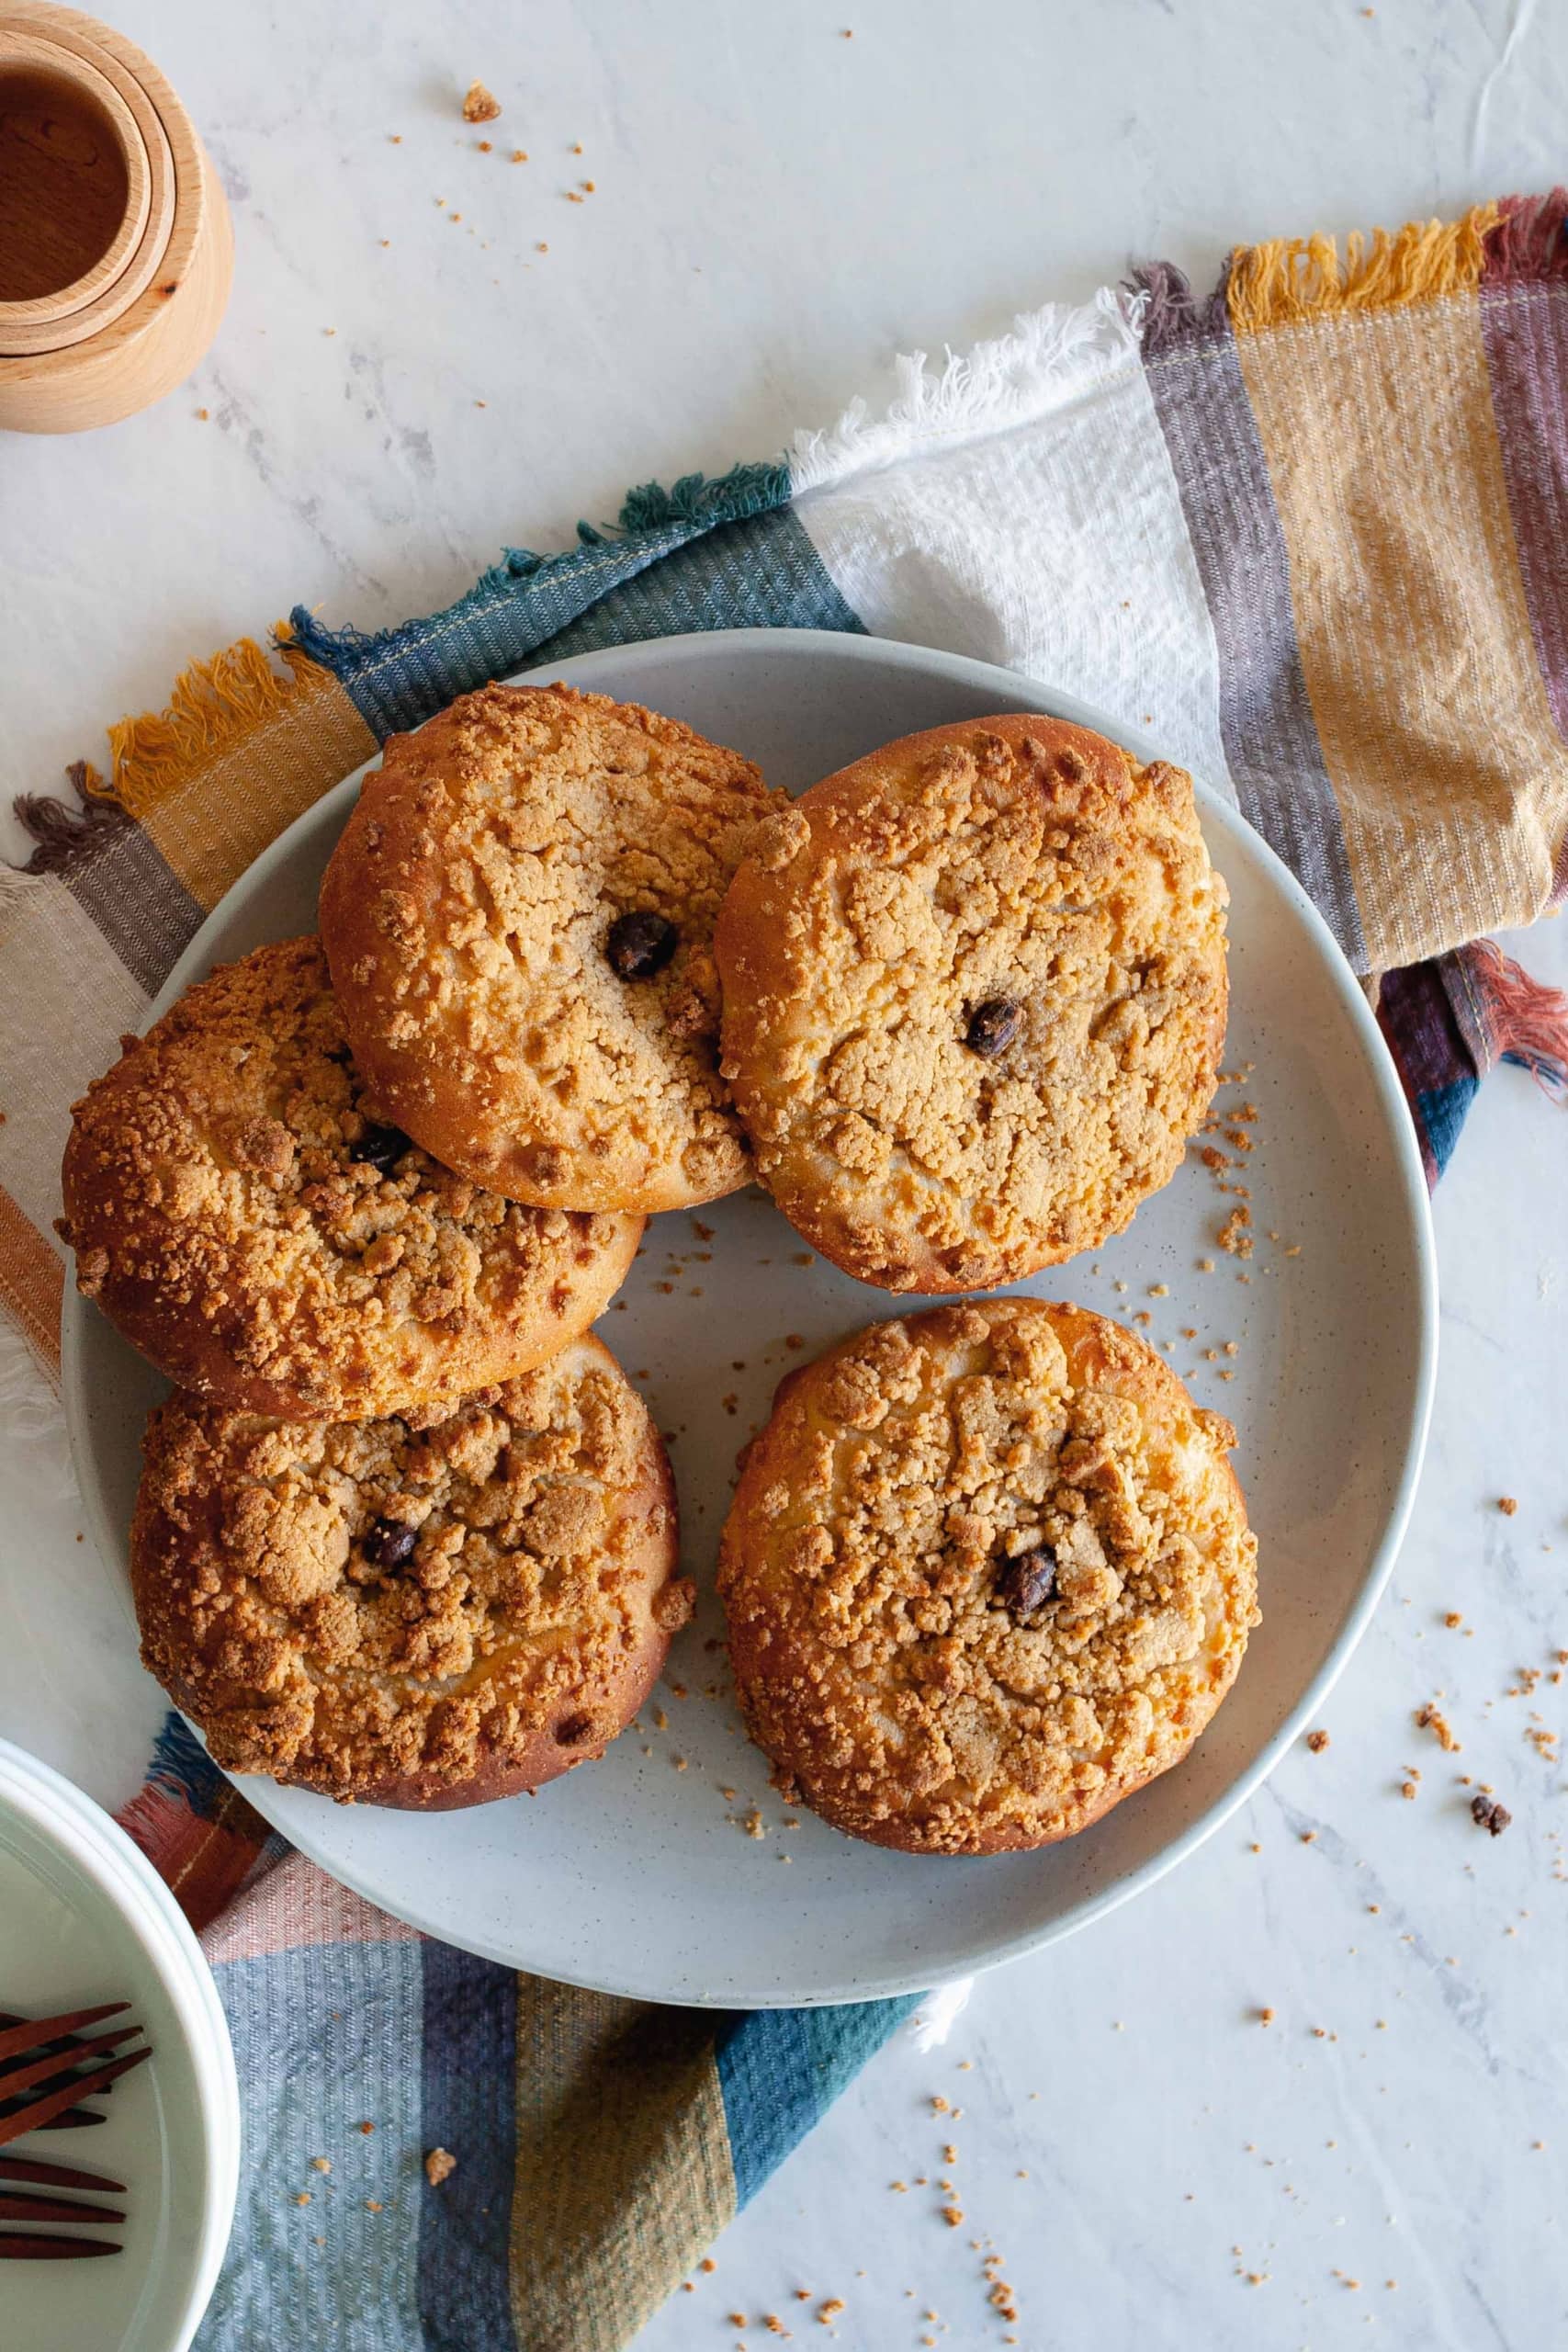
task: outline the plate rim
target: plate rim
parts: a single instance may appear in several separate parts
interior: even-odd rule
[[[1240,838],[1305,926],[1360,1047],[1392,1150],[1414,1265],[1417,1340],[1400,1473],[1358,1594],[1323,1664],[1274,1734],[1212,1805],[1146,1861],[1099,1894],[1081,1898],[1052,1920],[997,1941],[960,1964],[913,1973],[888,1971],[800,1993],[773,1986],[668,1989],[551,1966],[553,1980],[627,1998],[704,2009],[804,2007],[907,1996],[1022,1959],[1083,1929],[1151,1887],[1206,1842],[1256,1792],[1322,1705],[1359,1645],[1385,1589],[1407,1529],[1425,1458],[1438,1369],[1438,1306],[1435,1232],[1416,1132],[1395,1066],[1363,989],[1321,910],[1296,876],[1236,806],[1195,775],[1195,794],[1203,823]],[[871,661],[992,692],[1017,691],[1020,706],[1097,730],[1145,763],[1167,755],[1148,730],[1113,717],[1079,697],[1003,666],[902,640],[849,631],[771,628],[680,632],[600,648],[508,673],[504,684],[567,683],[592,688],[614,676],[621,699],[636,692],[636,673],[674,653],[716,658],[744,649],[804,660]],[[200,971],[235,893],[255,890],[291,853],[298,839],[345,804],[383,754],[379,744],[372,755],[316,799],[267,844],[206,916],[148,1007],[140,1027],[150,1026]],[[91,1461],[82,1390],[82,1337],[93,1310],[67,1281],[62,1313],[62,1385],[73,1462]],[[450,1929],[423,1915],[418,1900],[393,1909],[368,1874],[345,1871],[292,1822],[281,1834],[337,1882],[420,1932],[450,1942]],[[98,1559],[133,1623],[122,1534],[107,1524],[95,1479],[77,1473]],[[514,1970],[533,1965],[507,1945],[480,1937],[456,1947]],[[270,1782],[247,1775],[228,1777],[269,1821]]]
[[[0,1736],[0,1807],[24,1823],[41,1842],[54,1848],[95,1887],[141,1949],[164,1988],[184,2035],[196,2086],[203,2177],[199,2228],[173,2320],[174,2332],[159,2338],[158,2352],[186,2352],[211,2300],[232,2230],[237,2205],[243,2131],[239,2085],[229,2027],[209,1964],[167,1885],[126,1832],[85,1792],[32,1753]]]

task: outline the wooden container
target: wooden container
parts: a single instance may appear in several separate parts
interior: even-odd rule
[[[214,168],[179,100],[152,62],[124,37],[84,14],[40,0],[0,0],[0,428],[62,433],[115,422],[160,399],[190,373],[212,340],[226,303],[231,277],[232,238],[227,205]]]

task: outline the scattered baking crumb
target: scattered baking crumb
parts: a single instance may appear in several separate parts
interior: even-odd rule
[[[1251,1223],[1250,1212],[1243,1203],[1239,1203],[1231,1212],[1215,1237],[1221,1247],[1232,1255],[1247,1259],[1252,1254],[1253,1240],[1247,1229]]]
[[[1418,1727],[1430,1729],[1445,1751],[1452,1753],[1462,1752],[1461,1744],[1454,1735],[1449,1724],[1434,1703],[1429,1702],[1416,1712],[1414,1719]]]
[[[1443,1621],[1445,1626],[1450,1629],[1457,1629],[1462,1623],[1462,1613],[1454,1610],[1445,1613]]]
[[[1510,1495],[1498,1498],[1497,1508],[1504,1515],[1511,1517],[1517,1513],[1518,1507],[1517,1499]]]
[[[963,2223],[964,2217],[963,2211],[955,2205],[951,2204],[941,2208],[942,2217],[950,2227],[956,2228]]]
[[[463,99],[461,111],[465,120],[473,123],[491,121],[499,118],[502,110],[500,103],[481,82],[475,80],[468,87]]]
[[[311,2194],[306,2190],[296,2194],[294,2200],[297,2206],[306,2206],[311,2202]]]
[[[1412,1780],[1407,1779],[1401,1783],[1400,1793],[1403,1798],[1408,1801],[1414,1801],[1417,1793],[1416,1782]]]
[[[439,2186],[456,2170],[457,2159],[443,2147],[437,2146],[427,2153],[423,2161],[425,2175],[431,2186]]]
[[[1320,1754],[1330,1745],[1330,1736],[1326,1730],[1317,1729],[1309,1734],[1306,1738],[1306,1746],[1313,1754]]]
[[[376,2127],[372,2120],[362,2120],[358,2128],[362,2134],[368,2136],[373,2132]]]
[[[549,248],[547,243],[542,241],[536,243],[536,250],[541,254],[548,252]]]
[[[529,160],[527,151],[518,148],[512,151],[509,160],[514,164],[527,162]]]
[[[321,2155],[311,2159],[312,2168],[321,2174],[330,2174],[333,2168],[331,2160]]]
[[[1264,2006],[1257,2012],[1258,2023],[1266,2027],[1275,2021],[1276,2010],[1270,2006]]]
[[[845,2304],[842,2299],[833,2297],[824,2300],[816,2315],[820,2324],[828,2325],[845,2310]]]
[[[1472,1799],[1471,1811],[1472,1818],[1478,1826],[1487,1830],[1494,1838],[1500,1836],[1510,1824],[1512,1816],[1509,1811],[1499,1802],[1478,1793]]]
[[[942,2096],[939,2094],[931,2097],[931,2103],[933,2112],[942,2114],[950,2112],[950,2102]]]
[[[366,2210],[374,2212],[378,2212],[384,2210],[383,2204],[381,2200],[372,2199],[366,2200]]]

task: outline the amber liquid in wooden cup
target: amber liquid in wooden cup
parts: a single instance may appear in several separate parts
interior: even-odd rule
[[[126,39],[85,15],[38,0],[0,0],[0,428],[58,433],[113,422],[157,400],[187,375],[209,345],[226,302],[231,271],[231,231],[220,185],[185,110],[155,66]]]

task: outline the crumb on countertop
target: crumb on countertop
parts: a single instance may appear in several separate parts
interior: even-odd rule
[[[465,120],[472,123],[491,121],[499,118],[502,110],[500,103],[481,82],[475,80],[469,85],[462,102],[462,114]]]
[[[1322,1753],[1330,1744],[1330,1736],[1326,1730],[1317,1729],[1307,1735],[1305,1743],[1310,1752],[1316,1754]]]

